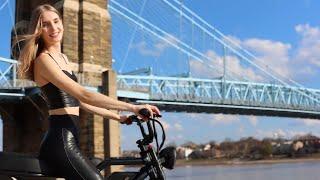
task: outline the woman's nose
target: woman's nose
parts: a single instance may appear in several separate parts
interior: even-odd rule
[[[52,30],[57,30],[58,28],[57,24],[53,23],[51,27],[52,27]]]

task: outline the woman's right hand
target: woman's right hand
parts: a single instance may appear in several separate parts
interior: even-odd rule
[[[119,122],[122,124],[127,124],[128,125],[132,124],[132,119],[131,121],[130,116],[126,115],[121,115],[120,118]]]

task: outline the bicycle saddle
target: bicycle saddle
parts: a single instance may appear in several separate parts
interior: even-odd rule
[[[0,152],[0,173],[2,174],[11,175],[32,176],[50,176],[52,173],[45,163],[34,156],[10,152]]]

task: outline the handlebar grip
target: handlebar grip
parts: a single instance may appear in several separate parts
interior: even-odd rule
[[[133,118],[135,118],[133,116],[129,116],[125,121],[121,122],[121,124],[131,125],[134,120]]]
[[[145,118],[149,118],[151,115],[148,109],[144,108],[139,110],[139,114]]]
[[[151,116],[151,115],[148,109],[144,108],[140,110],[139,113],[141,115],[146,118],[150,118]],[[163,117],[159,114],[153,114],[154,117]]]

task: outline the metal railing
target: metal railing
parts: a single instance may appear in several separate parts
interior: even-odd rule
[[[247,106],[261,108],[287,109],[305,111],[312,111],[316,112],[320,111],[320,90],[273,84],[233,81],[222,79],[203,79],[187,77],[188,78],[178,77],[159,77],[152,75],[143,76],[137,75],[118,75],[117,80],[118,92],[122,91],[122,96],[126,97],[130,93],[132,98],[160,101],[194,103],[219,104],[241,106]],[[0,57],[0,89],[4,90],[11,89],[16,89],[35,86],[35,83],[31,81],[17,79],[17,61]],[[11,95],[6,92],[0,92],[3,95]]]
[[[147,94],[150,100],[168,101],[194,103],[224,104],[242,106],[261,107],[302,110],[315,111],[320,111],[320,90],[272,84],[232,81],[217,79],[213,80],[209,79],[185,78],[167,77],[145,76],[129,75],[118,75],[117,82],[119,90],[130,92],[138,92]]]

